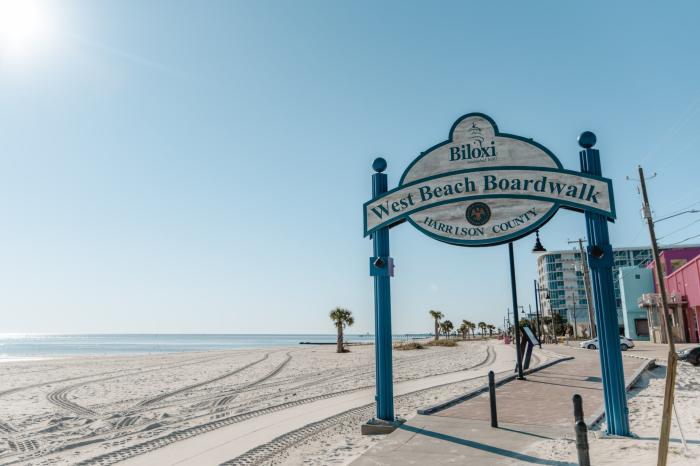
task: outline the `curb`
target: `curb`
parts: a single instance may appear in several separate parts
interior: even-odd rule
[[[483,393],[488,392],[489,388],[488,384],[486,384],[470,391],[465,394],[426,408],[417,409],[417,413],[423,415],[431,415],[455,405],[475,397]],[[574,359],[574,356],[564,356],[557,359],[551,360],[541,364],[536,367],[523,371],[523,375],[528,375],[561,362]],[[512,374],[495,380],[495,386],[498,387],[511,381],[517,379],[517,374]]]
[[[632,354],[628,354],[627,352],[622,352],[622,356],[625,357],[638,359],[645,360],[655,360],[655,358],[652,358],[644,356],[640,356]],[[582,348],[577,346],[573,346],[565,345],[566,347],[582,351],[591,351],[586,348]]]
[[[627,383],[625,387],[625,391],[627,392],[636,384],[639,379],[643,374],[645,372],[656,367],[656,360],[652,359],[635,356],[629,356],[641,359],[646,359],[647,363],[639,367],[633,374],[631,378],[629,383]],[[587,425],[590,430],[592,428],[596,425],[602,420],[605,415],[605,410],[604,405],[594,413]]]

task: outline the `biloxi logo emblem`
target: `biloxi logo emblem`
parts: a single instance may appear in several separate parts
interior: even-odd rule
[[[452,127],[448,139],[428,149],[413,161],[402,175],[399,186],[364,204],[364,232],[367,236],[377,229],[408,221],[426,235],[449,243],[466,246],[484,246],[507,242],[526,235],[544,224],[561,208],[594,212],[611,219],[615,218],[612,184],[609,179],[564,169],[558,159],[545,147],[531,139],[499,132],[496,124],[489,116],[479,113],[470,113],[458,119]]]
[[[472,122],[472,126],[468,129],[468,139],[471,141],[464,144],[450,146],[450,161],[461,160],[474,160],[483,158],[496,157],[496,149],[494,140],[491,140],[485,147],[484,144],[485,140],[482,134],[482,129],[474,122]]]

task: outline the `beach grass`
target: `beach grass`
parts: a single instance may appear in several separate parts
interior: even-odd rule
[[[393,348],[397,350],[408,350],[425,349],[425,346],[423,344],[416,342],[400,342],[394,344]]]
[[[457,346],[457,342],[454,340],[432,340],[427,343],[427,345],[432,346],[438,346],[453,347]]]

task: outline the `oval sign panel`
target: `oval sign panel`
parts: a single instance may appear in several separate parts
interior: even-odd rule
[[[484,246],[508,242],[528,234],[548,221],[560,207],[598,213],[610,219],[615,219],[611,180],[564,169],[558,159],[545,147],[530,139],[499,132],[496,124],[489,116],[479,113],[471,113],[459,118],[451,128],[449,139],[430,148],[413,161],[403,174],[398,187],[364,204],[365,236],[380,228],[389,227],[407,220],[426,235],[445,242],[466,246]]]

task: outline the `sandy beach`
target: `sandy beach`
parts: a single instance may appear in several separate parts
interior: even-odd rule
[[[8,362],[0,365],[0,464],[55,465],[84,464],[222,464],[346,464],[373,444],[374,438],[360,436],[359,425],[373,415],[374,377],[374,346],[358,344],[345,354],[335,354],[333,346],[317,346],[110,357],[86,357]],[[418,407],[453,397],[483,382],[489,367],[497,371],[512,370],[514,353],[510,347],[476,341],[462,342],[456,347],[431,347],[424,350],[394,351],[394,372],[397,415],[410,418]]]

